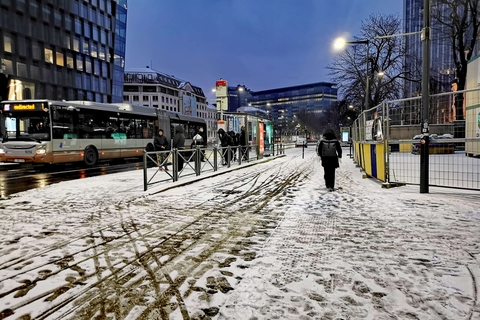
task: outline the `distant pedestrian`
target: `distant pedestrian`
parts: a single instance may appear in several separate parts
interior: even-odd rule
[[[233,159],[233,161],[235,161],[237,160],[236,155],[237,155],[237,151],[239,144],[239,138],[238,138],[236,133],[232,130],[233,131],[229,131],[228,133],[232,139],[231,138],[232,143],[231,148]]]
[[[222,165],[227,165],[232,159],[232,155],[231,150],[229,154],[227,147],[233,145],[233,140],[231,136],[222,128],[221,128],[217,131],[220,142],[222,149],[222,156],[223,160]]]
[[[166,137],[165,138],[163,129],[159,129],[158,134],[154,139],[154,143],[155,151],[164,151],[168,150],[168,146],[169,144]],[[160,169],[163,163],[164,166],[165,171],[168,171],[166,160],[167,158],[167,154],[166,152],[162,152],[158,154],[157,155],[158,167],[159,165]]]
[[[206,148],[208,147],[208,143],[206,134],[203,129],[203,127],[199,127],[199,128],[193,139],[192,138],[192,143],[191,147],[192,149],[198,146],[201,148]],[[201,150],[201,161],[204,162],[205,160],[205,150]]]
[[[339,167],[339,163],[342,156],[342,150],[339,142],[334,133],[332,129],[328,129],[324,134],[318,146],[317,153],[321,158],[322,165],[324,168],[324,172],[325,186],[329,191],[333,191],[335,186],[335,170]]]
[[[246,135],[245,128],[246,127],[242,126],[239,140],[239,143],[241,147],[241,150],[242,160],[248,160],[248,140]]]
[[[184,129],[182,125],[177,125],[175,128],[175,134],[173,138],[173,142],[172,147],[178,149],[179,151],[184,150],[185,140]],[[184,161],[183,156],[184,158],[185,154],[178,152],[177,170],[180,171],[183,169]]]

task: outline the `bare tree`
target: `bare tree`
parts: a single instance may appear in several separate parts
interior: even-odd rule
[[[467,64],[474,52],[474,49],[478,40],[480,23],[479,8],[480,10],[480,0],[433,0],[431,11],[436,27],[433,29],[439,32],[433,32],[441,37],[445,34],[449,39],[446,43],[450,44],[454,62],[458,81],[458,90],[465,89],[467,70]]]
[[[361,108],[364,104],[368,76],[369,90],[369,106],[373,107],[385,100],[397,99],[402,96],[404,80],[420,79],[418,75],[404,67],[406,53],[403,37],[393,37],[381,38],[402,32],[402,23],[399,16],[374,14],[362,22],[360,35],[355,37],[353,41],[369,40],[369,45],[361,44],[348,45],[343,52],[336,57],[333,63],[327,66],[334,82],[339,84],[339,96]]]

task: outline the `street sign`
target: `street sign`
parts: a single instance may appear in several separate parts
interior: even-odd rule
[[[217,107],[217,111],[228,110],[228,90],[227,81],[222,79],[216,81],[216,90],[215,88]]]

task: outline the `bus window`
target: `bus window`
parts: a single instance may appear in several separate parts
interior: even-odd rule
[[[8,140],[17,140],[32,141],[30,140],[49,141],[50,139],[50,125],[49,120],[47,116],[39,117],[18,117],[6,116],[6,122],[7,136]]]

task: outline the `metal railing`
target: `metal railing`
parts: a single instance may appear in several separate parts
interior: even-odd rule
[[[191,149],[174,149],[166,151],[144,151],[143,158],[143,163],[144,191],[147,191],[149,186],[171,181],[173,182],[178,181],[181,177],[196,176],[209,172],[215,172],[224,168],[229,168],[242,165],[242,163],[249,162],[261,159],[263,157],[258,152],[258,146],[253,144],[248,146],[234,146],[207,148],[202,148],[198,147]],[[278,149],[284,153],[284,148]]]
[[[420,184],[420,158],[419,151],[423,141],[421,123],[422,97],[415,97],[385,102],[361,113],[352,126],[352,135],[354,150],[354,161],[366,171],[374,167],[384,173],[375,172],[377,178],[388,183]],[[480,118],[480,89],[467,90],[440,94],[430,96],[429,121],[429,154],[428,158],[429,168],[429,186],[436,186],[480,190]],[[464,120],[456,120],[457,111],[465,116]],[[383,161],[383,165],[379,165],[378,161]]]

